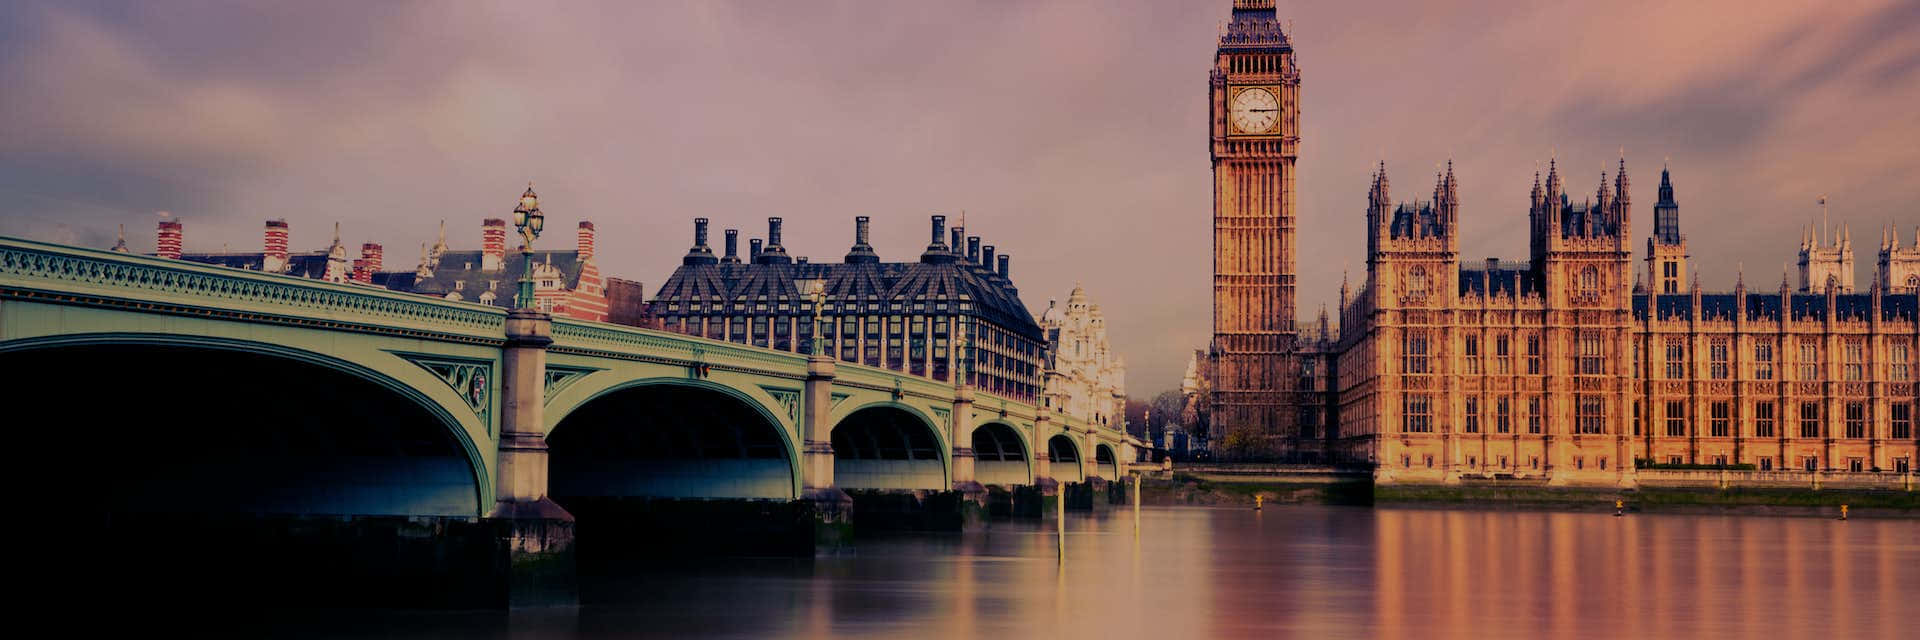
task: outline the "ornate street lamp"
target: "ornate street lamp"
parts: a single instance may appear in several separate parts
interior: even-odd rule
[[[808,297],[812,306],[812,321],[808,351],[809,355],[822,355],[822,341],[820,333],[823,305],[826,294],[826,280],[821,278],[798,278],[794,282],[799,293]]]
[[[513,221],[523,240],[521,251],[523,259],[523,275],[519,282],[516,307],[524,309],[535,307],[533,273],[533,264],[531,244],[540,234],[544,225],[544,215],[540,209],[537,196],[534,191],[532,181],[520,199],[518,205],[513,212]]]

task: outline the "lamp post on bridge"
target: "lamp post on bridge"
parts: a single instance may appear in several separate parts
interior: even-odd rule
[[[795,280],[796,289],[803,295],[808,297],[812,307],[812,322],[809,337],[808,354],[814,356],[822,355],[821,340],[820,332],[823,306],[826,294],[825,290],[826,280],[819,278],[801,278]]]
[[[514,307],[521,309],[535,308],[533,273],[533,262],[531,244],[540,234],[544,225],[544,215],[539,206],[538,198],[534,191],[532,181],[520,199],[518,205],[513,212],[514,224],[523,239],[521,251],[523,259],[523,274],[518,283],[518,292]]]
[[[574,587],[573,516],[548,497],[549,471],[544,415],[546,347],[551,344],[552,317],[537,308],[534,292],[532,244],[545,224],[531,181],[512,214],[522,239],[523,272],[515,302],[505,321],[500,400],[501,420],[495,472],[495,503],[487,518],[498,521],[506,544],[510,606],[547,606],[555,604],[578,604]]]

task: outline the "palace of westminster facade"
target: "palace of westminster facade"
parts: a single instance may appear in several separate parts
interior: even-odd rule
[[[1192,400],[1208,421],[1215,448],[1228,457],[1371,463],[1384,481],[1446,481],[1466,475],[1630,484],[1636,465],[1749,465],[1758,470],[1910,471],[1920,457],[1916,428],[1916,351],[1920,337],[1920,233],[1903,249],[1896,229],[1884,229],[1871,285],[1854,291],[1851,235],[1808,232],[1800,244],[1798,282],[1712,294],[1687,281],[1688,254],[1669,172],[1663,169],[1642,273],[1633,257],[1631,184],[1625,161],[1588,196],[1573,196],[1552,164],[1544,179],[1536,173],[1527,209],[1531,243],[1526,261],[1460,261],[1458,183],[1450,164],[1426,200],[1394,203],[1384,162],[1366,191],[1367,274],[1357,288],[1342,284],[1336,331],[1323,313],[1317,330],[1303,337],[1295,326],[1295,194],[1300,74],[1271,0],[1233,0],[1232,20],[1222,34],[1211,74],[1211,145],[1214,173],[1214,338],[1199,365],[1208,391]]]

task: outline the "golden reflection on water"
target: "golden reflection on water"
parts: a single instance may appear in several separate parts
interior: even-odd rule
[[[513,631],[528,637],[967,638],[1381,638],[1910,638],[1920,581],[1920,521],[1689,515],[1635,515],[1277,506],[1258,512],[1244,509],[1150,508],[1141,512],[1137,537],[1129,512],[1068,515],[1065,563],[1059,559],[1053,524],[997,521],[987,532],[863,537],[851,553],[807,559],[716,559],[583,587],[588,604],[563,623]],[[406,637],[393,631],[394,618],[347,613],[324,620],[301,619],[296,633],[270,628],[263,635]],[[411,625],[445,637],[453,626],[474,626],[450,635],[490,635],[486,620],[431,616]]]

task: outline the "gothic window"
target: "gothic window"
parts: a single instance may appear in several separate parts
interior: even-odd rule
[[[1728,437],[1730,433],[1731,416],[1730,403],[1726,401],[1715,401],[1709,406],[1710,432],[1711,437]]]
[[[1480,340],[1478,335],[1465,335],[1463,341],[1464,373],[1471,375],[1476,375],[1480,373]]]
[[[1464,428],[1465,433],[1479,433],[1480,429],[1480,415],[1478,398],[1470,397],[1465,399],[1465,411],[1464,415],[1465,419]]]
[[[1770,401],[1761,401],[1754,404],[1755,421],[1754,426],[1754,437],[1775,437],[1775,404]]]
[[[1819,363],[1818,359],[1819,349],[1817,341],[1813,339],[1802,340],[1800,345],[1799,380],[1810,381],[1819,379]]]
[[[1404,431],[1418,433],[1432,433],[1431,397],[1425,394],[1407,394],[1403,399]]]
[[[1511,374],[1511,361],[1510,336],[1503,334],[1495,336],[1494,352],[1495,358],[1495,373],[1503,375]]]
[[[1912,293],[1920,293],[1920,275],[1915,275],[1907,277],[1906,284],[1907,292]]]
[[[1665,406],[1666,436],[1687,436],[1686,409],[1684,401],[1668,401]]]
[[[1496,399],[1496,432],[1503,434],[1510,433],[1511,428],[1510,401],[1509,397],[1503,396]]]
[[[1759,380],[1773,380],[1773,364],[1774,356],[1773,343],[1762,341],[1756,343],[1754,347],[1754,379]]]
[[[1844,343],[1843,350],[1845,362],[1843,371],[1844,379],[1850,381],[1858,381],[1864,379],[1864,343],[1858,339],[1850,339]]]
[[[1605,398],[1597,395],[1583,395],[1576,398],[1576,424],[1579,434],[1605,434]]]
[[[1587,332],[1580,337],[1579,373],[1585,375],[1601,375],[1605,373],[1604,342],[1599,332]]]
[[[1411,374],[1423,374],[1430,373],[1428,362],[1428,341],[1424,331],[1408,331],[1403,339],[1403,351],[1405,355],[1405,372]]]
[[[1817,438],[1821,437],[1820,412],[1819,404],[1815,402],[1802,402],[1800,409],[1800,438]]]
[[[1889,405],[1891,420],[1890,437],[1894,439],[1905,440],[1913,437],[1912,420],[1913,404],[1901,402]]]
[[[1862,438],[1866,437],[1865,429],[1866,417],[1865,403],[1861,402],[1847,402],[1844,408],[1844,418],[1845,438]]]
[[[1666,339],[1666,379],[1686,379],[1686,343],[1684,338],[1675,337]]]
[[[1904,342],[1895,342],[1889,345],[1889,380],[1899,382],[1909,381],[1911,375],[1909,362],[1910,354],[1910,346]]]
[[[1421,299],[1425,297],[1429,288],[1427,275],[1424,268],[1416,266],[1409,272],[1407,284],[1407,294],[1410,299]]]
[[[1582,270],[1579,280],[1579,288],[1582,293],[1591,294],[1597,293],[1600,288],[1600,279],[1597,267],[1589,266]]]
[[[1540,397],[1529,397],[1527,410],[1528,430],[1529,434],[1539,434],[1543,433],[1543,426],[1542,403]]]
[[[1632,406],[1633,435],[1638,436],[1642,435],[1644,417],[1643,412],[1643,406],[1641,402],[1636,400]]]
[[[1540,375],[1542,371],[1542,347],[1540,335],[1530,333],[1526,338],[1526,358],[1528,375]]]
[[[1727,338],[1715,338],[1709,343],[1710,361],[1709,371],[1711,379],[1722,380],[1729,378],[1729,346]]]

